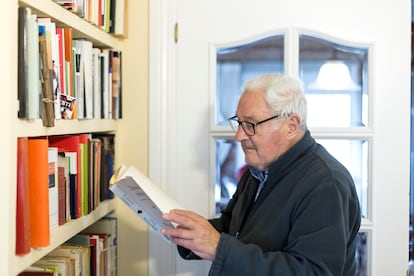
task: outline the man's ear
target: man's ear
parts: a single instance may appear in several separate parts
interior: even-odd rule
[[[300,131],[300,127],[301,121],[300,117],[296,114],[291,114],[287,119],[288,129],[289,127],[288,136],[290,138],[294,138]]]

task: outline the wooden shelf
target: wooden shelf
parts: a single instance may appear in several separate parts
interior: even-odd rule
[[[19,5],[30,7],[34,13],[41,17],[50,17],[58,26],[67,27],[71,27],[73,30],[73,38],[84,38],[92,41],[95,47],[121,49],[122,39],[114,36],[106,32],[98,26],[94,25],[75,14],[63,8],[58,4],[51,0],[19,0]]]
[[[93,211],[89,214],[80,218],[70,221],[59,227],[51,230],[51,241],[49,246],[44,248],[34,249],[32,248],[30,253],[26,255],[22,256],[17,256],[13,258],[13,265],[11,266],[14,270],[12,275],[16,275],[30,265],[44,256],[76,234],[83,229],[84,229],[114,210],[115,200],[107,200],[100,203],[97,209]]]
[[[118,120],[107,119],[91,120],[55,120],[55,127],[43,127],[41,119],[29,120],[22,120],[16,119],[15,125],[14,129],[17,137],[21,137],[28,136],[26,137],[41,136],[47,136],[65,134],[85,133],[100,132],[113,132],[117,130],[117,124]]]

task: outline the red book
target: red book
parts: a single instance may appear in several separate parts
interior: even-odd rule
[[[82,212],[81,205],[82,199],[81,195],[82,195],[81,185],[80,167],[81,162],[80,161],[81,156],[80,155],[80,135],[64,135],[60,136],[49,136],[49,147],[57,147],[59,153],[71,152],[75,152],[77,157],[76,167],[75,186],[74,184],[75,190],[74,192],[75,196],[74,205],[75,211],[75,217],[78,218],[82,216]]]
[[[28,138],[22,137],[17,139],[17,180],[16,203],[16,234],[15,255],[22,255],[26,254],[30,252],[30,220],[29,205],[28,182]]]
[[[28,138],[28,186],[29,196],[30,218],[30,225],[31,247],[44,247],[50,245],[49,203],[48,171],[48,142],[46,138]]]

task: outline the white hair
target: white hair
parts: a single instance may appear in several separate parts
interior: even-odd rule
[[[303,82],[297,78],[290,76],[276,73],[274,74],[267,74],[258,76],[246,82],[243,89],[244,93],[247,92],[259,89],[263,89],[265,92],[265,97],[266,103],[271,111],[275,114],[281,114],[283,117],[291,114],[296,114],[300,117],[301,123],[301,128],[306,131],[307,127],[306,123],[307,115],[307,104],[303,89]]]

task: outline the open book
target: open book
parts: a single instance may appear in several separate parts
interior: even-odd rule
[[[134,167],[121,166],[111,179],[111,183],[110,190],[135,212],[140,217],[155,231],[163,237],[167,242],[171,242],[169,236],[162,235],[160,231],[162,228],[175,227],[173,224],[162,219],[162,214],[168,212],[172,209],[184,209],[179,203],[172,198],[158,186]]]

